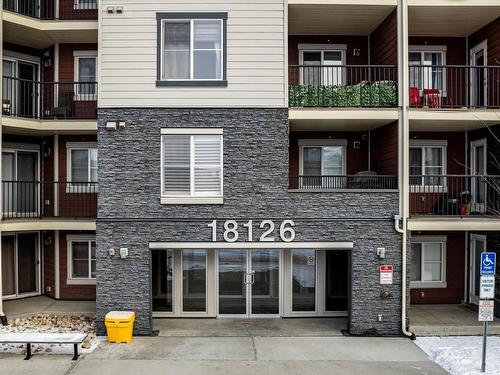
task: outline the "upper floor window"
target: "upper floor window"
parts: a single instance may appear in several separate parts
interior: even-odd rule
[[[300,154],[300,186],[314,187],[341,188],[344,183],[343,175],[345,175],[346,165],[346,150],[347,140],[299,140]]]
[[[76,100],[96,100],[97,90],[97,51],[74,51],[74,76],[75,84]]]
[[[74,0],[74,9],[97,9],[97,0]]]
[[[162,145],[161,189],[162,203],[172,204],[187,203],[222,203],[223,187],[223,146],[222,129],[162,129]]]
[[[303,72],[300,76],[301,84],[306,85],[341,85],[345,84],[346,78],[345,62],[346,50],[346,45],[312,44],[299,44],[300,59],[299,63],[302,67],[299,69]]]
[[[446,143],[429,141],[429,143],[411,142],[410,147],[410,155],[409,153],[410,165],[409,169],[410,175],[410,185],[433,186],[444,186],[444,176],[446,173]]]
[[[446,239],[437,238],[435,241],[433,238],[423,239],[415,238],[411,244],[411,285],[414,287],[445,287],[445,257]]]
[[[95,236],[89,235],[67,235],[68,249],[68,284],[82,284],[93,283],[89,281],[94,281],[96,277],[96,245]]]
[[[414,87],[420,90],[428,90],[430,89],[439,90],[441,95],[446,88],[446,69],[443,67],[446,63],[446,52],[445,47],[435,46],[411,46],[409,54],[409,83],[410,87]]]
[[[67,143],[67,174],[68,182],[73,182],[67,185],[66,191],[69,193],[97,192],[97,148],[95,144],[91,143]]]
[[[158,44],[158,85],[226,85],[225,62],[225,32],[227,13],[161,13],[157,15],[158,21]]]

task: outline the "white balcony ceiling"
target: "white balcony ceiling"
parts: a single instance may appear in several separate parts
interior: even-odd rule
[[[289,35],[369,35],[396,7],[389,4],[382,5],[350,4],[323,4],[319,1],[304,4],[303,1],[289,2]]]
[[[454,37],[467,37],[500,16],[500,0],[496,6],[409,6],[409,34],[412,36],[431,36]]]

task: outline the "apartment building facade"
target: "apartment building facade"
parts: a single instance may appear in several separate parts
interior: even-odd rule
[[[500,5],[490,1],[434,4],[427,2],[380,0],[374,2],[277,0],[220,1],[118,0],[56,2],[34,6],[27,0],[5,0],[3,5],[2,152],[2,293],[4,299],[43,294],[62,299],[96,299],[98,327],[103,332],[103,317],[109,310],[136,310],[136,334],[152,334],[154,318],[287,317],[346,317],[346,330],[355,335],[395,335],[408,332],[410,308],[417,304],[477,304],[477,256],[482,250],[498,251],[498,163],[500,111]]]

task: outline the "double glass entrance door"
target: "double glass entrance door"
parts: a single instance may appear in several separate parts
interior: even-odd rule
[[[248,249],[234,250],[218,250],[218,315],[239,316],[280,315],[280,250],[274,249]]]

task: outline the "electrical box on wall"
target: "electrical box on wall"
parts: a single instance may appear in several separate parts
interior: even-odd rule
[[[121,258],[123,259],[128,257],[128,248],[123,247],[119,249],[119,253],[120,257]]]

